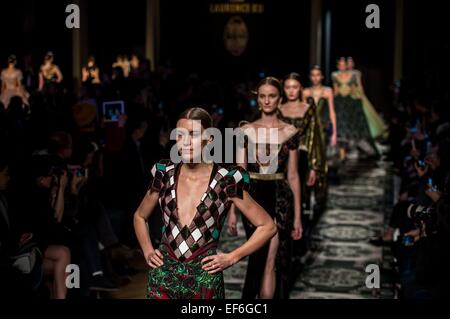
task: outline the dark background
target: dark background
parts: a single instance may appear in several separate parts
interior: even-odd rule
[[[209,14],[208,3],[222,1],[192,0],[181,1],[161,0],[161,42],[159,63],[170,61],[181,74],[195,73],[213,79],[251,77],[264,70],[266,75],[282,76],[291,71],[301,72],[306,81],[309,66],[310,16],[311,0],[285,1],[253,1],[265,4],[265,13],[261,15],[242,15],[249,29],[250,39],[247,51],[239,58],[233,57],[224,49],[222,39],[223,29],[231,14]],[[393,75],[395,0],[366,1],[362,0],[323,0],[324,11],[332,10],[331,59],[331,70],[334,70],[334,60],[340,56],[353,56],[359,69],[363,72],[368,96],[378,108],[383,108],[388,98]],[[71,31],[65,28],[65,8],[71,1],[29,0],[2,1],[0,13],[0,28],[2,32],[0,50],[0,66],[5,67],[7,55],[13,53],[18,56],[19,68],[23,65],[22,59],[25,54],[32,53],[34,66],[38,68],[46,51],[52,50],[66,78],[66,84],[70,86],[72,68]],[[447,14],[440,1],[425,1],[405,0],[403,51],[403,79],[413,86],[425,88],[430,99],[436,94],[447,94],[449,72],[448,63],[449,49],[445,23]],[[117,53],[144,53],[145,37],[145,0],[111,1],[96,0],[87,2],[89,54],[94,54],[103,70],[108,72]],[[365,25],[365,7],[370,3],[378,4],[381,11],[381,29],[367,29]]]

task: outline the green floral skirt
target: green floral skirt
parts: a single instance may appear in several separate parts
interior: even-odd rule
[[[224,299],[224,288],[223,273],[219,272],[212,275],[202,269],[201,260],[207,256],[216,254],[215,248],[210,249],[191,260],[187,262],[181,262],[169,254],[167,247],[161,244],[160,250],[163,256],[163,266],[153,269],[149,269],[148,276],[147,299]]]

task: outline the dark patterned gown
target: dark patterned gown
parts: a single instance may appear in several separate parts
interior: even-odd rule
[[[313,213],[314,208],[324,209],[326,204],[327,184],[327,166],[323,132],[321,121],[317,113],[317,107],[311,97],[308,101],[309,106],[303,117],[284,117],[280,111],[280,118],[285,122],[295,126],[299,131],[298,137],[299,141],[298,171],[300,176],[303,237],[301,241],[294,242],[294,253],[293,257],[298,261],[310,246],[310,233],[312,229]],[[308,187],[307,182],[310,170],[316,171],[316,184],[312,187]],[[317,203],[313,208],[311,204],[311,199],[312,189],[316,197]]]
[[[357,79],[354,73],[347,81],[343,81],[338,77],[339,72],[332,72],[332,82],[336,84],[338,89],[337,94],[334,99],[336,115],[338,142],[344,146],[351,146],[363,142],[368,143],[366,153],[378,154],[378,151],[374,143],[366,117],[363,109],[362,100],[354,97],[354,88],[357,83]]]
[[[178,176],[182,163],[175,164],[167,160],[163,160],[153,166],[152,171],[153,179],[149,190],[159,192],[159,202],[163,215],[162,241],[159,249],[163,255],[163,266],[149,270],[148,279],[147,297],[151,299],[224,299],[224,290],[223,273],[210,274],[202,268],[201,260],[207,256],[216,254],[220,233],[228,211],[232,203],[231,197],[243,198],[243,190],[249,191],[249,174],[241,167],[226,169],[214,164],[208,188],[201,199],[191,224],[183,227],[179,221],[177,209],[177,198],[176,189]]]
[[[279,246],[276,258],[276,285],[275,298],[289,298],[289,280],[291,275],[292,257],[292,244],[291,233],[293,225],[294,217],[293,195],[287,180],[287,168],[289,151],[298,147],[298,130],[295,134],[283,143],[277,145],[278,155],[278,166],[276,172],[268,174],[264,173],[260,163],[248,163],[247,167],[250,177],[252,187],[250,191],[250,194],[256,202],[264,208],[275,221],[277,226],[279,239]],[[244,299],[256,299],[259,295],[260,289],[268,253],[270,242],[269,242],[256,252],[249,256],[246,277],[242,297]],[[251,236],[256,229],[243,214],[242,216],[243,222],[247,238]],[[246,148],[253,146],[251,140],[247,138]]]
[[[327,146],[329,142],[329,138],[332,134],[332,124],[329,118],[329,111],[327,99],[322,97],[318,101],[317,106],[312,96],[307,99],[308,104],[315,106],[315,111],[312,117],[310,129],[306,135],[306,145],[309,156],[309,166],[315,170],[317,174],[317,179],[314,187],[315,189],[316,200],[322,210],[326,208],[328,187],[328,177],[327,150]]]
[[[327,169],[326,148],[324,133],[324,127],[318,111],[324,109],[320,99],[318,105],[315,105],[314,100],[311,96],[307,101],[310,106],[303,117],[292,118],[290,117],[285,117],[280,114],[280,118],[285,122],[295,126],[299,131],[298,137],[299,139],[299,153],[306,152],[306,155],[298,157],[307,159],[307,168],[316,171],[317,175],[317,180],[316,189],[318,193],[322,192],[325,187],[326,189],[326,179],[328,168]],[[306,182],[307,176],[305,175],[302,181]],[[304,166],[303,163],[299,163],[299,167]],[[319,105],[322,107],[319,109]]]
[[[323,144],[325,149],[329,143],[329,138],[332,134],[333,126],[330,120],[329,111],[328,101],[325,97],[320,97],[317,104],[315,102],[313,97],[309,97],[307,100],[308,104],[316,104],[316,108],[316,112],[318,117],[317,124],[321,130],[321,136],[323,140]]]

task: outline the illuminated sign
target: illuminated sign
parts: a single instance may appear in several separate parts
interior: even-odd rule
[[[214,3],[209,5],[209,13],[220,13],[241,14],[260,14],[264,13],[264,4],[258,3]]]

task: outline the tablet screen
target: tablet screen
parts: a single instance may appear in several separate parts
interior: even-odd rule
[[[124,103],[123,101],[113,101],[109,102],[104,102],[103,105],[103,111],[104,117],[106,122],[118,122],[121,115],[125,114],[125,110]]]

